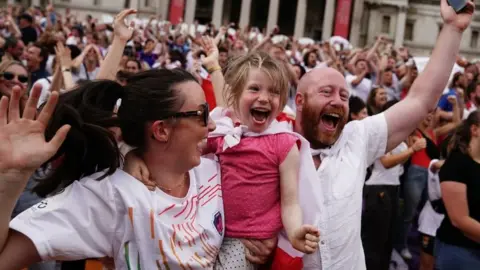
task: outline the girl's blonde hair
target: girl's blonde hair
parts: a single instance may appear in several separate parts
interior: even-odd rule
[[[224,78],[228,89],[223,92],[224,96],[224,99],[229,107],[238,108],[238,102],[248,80],[250,70],[256,68],[260,69],[267,74],[271,81],[275,90],[280,94],[280,111],[286,105],[289,87],[289,78],[286,65],[283,63],[276,60],[264,52],[257,51],[255,52],[240,56],[232,60],[228,65],[226,69]]]

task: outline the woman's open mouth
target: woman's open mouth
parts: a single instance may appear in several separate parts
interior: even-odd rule
[[[267,122],[267,120],[270,115],[271,111],[267,109],[261,108],[254,108],[250,110],[253,120],[254,123],[260,125],[261,125]]]

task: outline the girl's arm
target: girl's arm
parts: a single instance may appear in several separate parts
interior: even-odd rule
[[[201,39],[202,46],[208,56],[206,57],[202,57],[202,63],[207,69],[211,77],[211,81],[213,86],[216,103],[218,107],[226,107],[226,105],[223,97],[223,93],[225,86],[225,82],[221,67],[220,67],[218,59],[219,57],[219,51],[217,45],[215,45],[214,40],[210,37],[206,36]]]
[[[465,236],[478,243],[480,243],[480,223],[474,219],[469,216],[469,209],[467,199],[467,188],[466,184],[458,182],[446,181],[441,183],[442,198],[446,208],[448,216],[454,226],[463,232]]]
[[[303,225],[302,210],[300,207],[298,200],[298,180],[300,161],[300,155],[298,147],[294,145],[280,166],[280,179],[281,201],[281,213],[283,225],[287,233],[289,241],[295,249],[308,254],[312,253],[318,248],[319,232],[314,226],[308,225]]]
[[[411,147],[404,151],[400,153],[396,154],[388,154],[380,158],[380,161],[385,168],[388,169],[392,168],[405,162],[416,152],[425,148],[426,146],[426,140],[423,138],[416,140]]]

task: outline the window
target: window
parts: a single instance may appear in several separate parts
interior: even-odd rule
[[[94,3],[92,3],[96,6],[100,5],[101,1],[102,0],[94,0]]]
[[[382,33],[389,34],[390,30],[390,16],[383,16],[382,21]]]
[[[472,48],[476,48],[478,47],[479,31],[480,30],[472,30],[470,43],[470,47]]]
[[[405,40],[409,41],[413,41],[414,31],[414,22],[412,21],[407,21],[405,26],[404,39]]]

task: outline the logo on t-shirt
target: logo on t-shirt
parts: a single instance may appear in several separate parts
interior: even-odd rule
[[[218,212],[214,215],[213,224],[217,231],[220,235],[221,236],[223,236],[224,227],[223,222],[222,214],[219,212]]]

